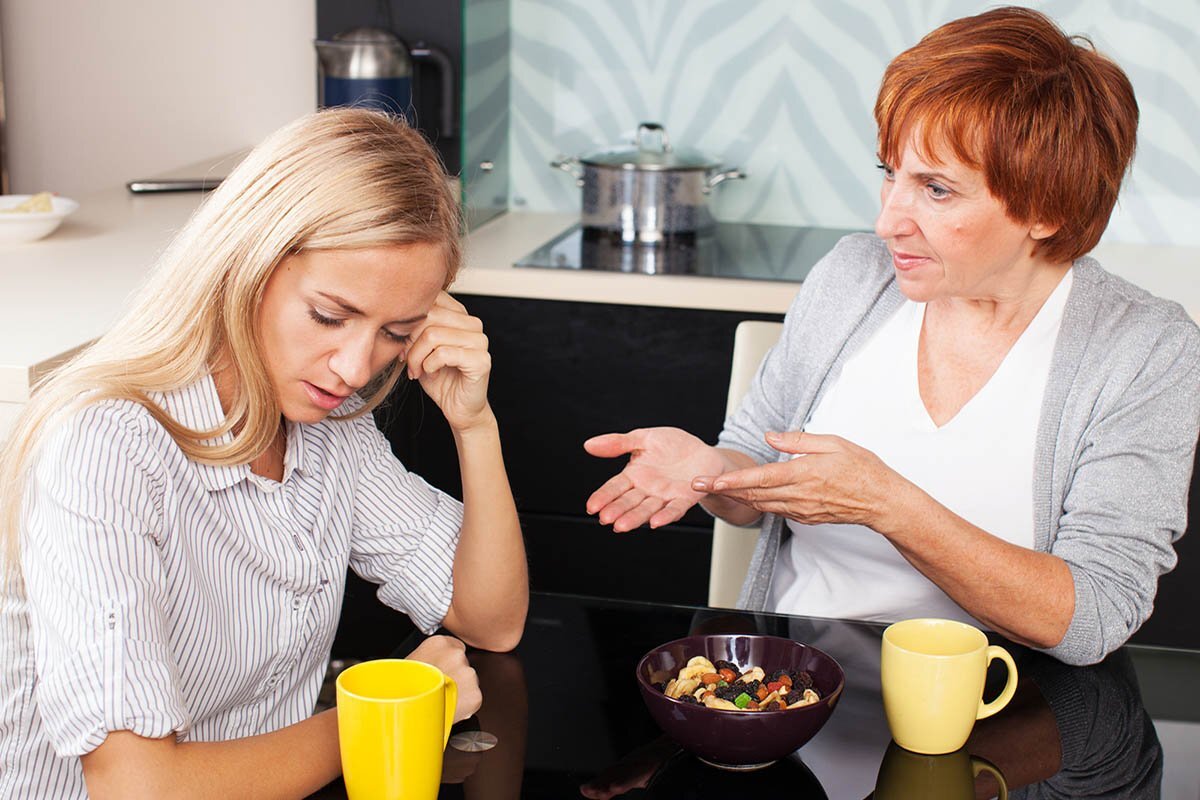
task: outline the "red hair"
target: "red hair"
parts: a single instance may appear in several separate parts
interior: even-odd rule
[[[884,74],[874,110],[881,160],[896,166],[910,131],[919,126],[921,139],[914,144],[926,159],[936,162],[938,152],[948,150],[961,162],[983,173],[990,192],[1004,204],[1007,214],[1018,223],[1041,223],[1059,228],[1034,250],[1055,262],[1071,261],[1093,249],[1106,227],[1135,149],[1138,108],[1131,83],[1117,64],[1097,52],[1086,37],[1069,37],[1044,14],[1027,8],[1007,7],[952,21],[936,29],[891,62]]]

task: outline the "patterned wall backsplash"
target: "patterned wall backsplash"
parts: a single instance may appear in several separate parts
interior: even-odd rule
[[[489,127],[489,144],[468,145],[468,172],[483,158],[503,162],[511,208],[569,212],[579,208],[579,192],[569,175],[548,166],[553,157],[631,142],[639,121],[663,123],[674,143],[700,149],[748,172],[748,180],[727,182],[715,190],[714,208],[719,220],[776,224],[871,228],[876,211],[878,185],[872,107],[880,78],[889,59],[947,20],[979,12],[994,5],[966,0],[899,2],[873,0],[502,0],[509,13],[508,52],[497,53],[496,2],[468,1],[467,8],[490,9],[490,32],[467,70],[467,113]],[[1200,1],[1050,0],[1027,4],[1049,13],[1070,34],[1084,34],[1125,69],[1134,84],[1141,110],[1138,154],[1106,237],[1110,241],[1200,245],[1200,65]],[[497,87],[504,71],[510,76],[502,93]]]

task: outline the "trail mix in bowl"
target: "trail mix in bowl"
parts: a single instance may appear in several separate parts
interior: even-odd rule
[[[690,659],[674,678],[665,683],[654,683],[667,697],[686,703],[700,704],[717,709],[751,711],[777,711],[806,706],[818,701],[821,697],[813,688],[813,678],[807,671],[777,670],[768,677],[761,667],[754,666],[744,669],[729,661],[718,660],[714,663],[701,655]]]

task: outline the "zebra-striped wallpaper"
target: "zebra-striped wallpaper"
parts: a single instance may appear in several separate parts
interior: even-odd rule
[[[467,0],[467,177],[485,159],[497,163],[488,192],[494,198],[499,172],[506,183],[510,208],[571,211],[578,208],[579,193],[570,177],[547,166],[557,153],[575,154],[631,140],[639,121],[661,121],[676,144],[699,148],[749,172],[748,180],[725,183],[715,191],[714,208],[719,219],[772,224],[871,227],[876,212],[878,181],[871,110],[881,74],[889,59],[943,21],[979,12],[995,4],[963,0],[918,3],[857,0]],[[1200,0],[1165,0],[1153,3],[1128,0],[1049,0],[1027,4],[1047,12],[1069,33],[1085,34],[1124,68],[1135,86],[1142,114],[1138,155],[1107,236],[1112,241],[1200,245],[1200,103]],[[509,26],[502,41],[496,26],[506,10]]]

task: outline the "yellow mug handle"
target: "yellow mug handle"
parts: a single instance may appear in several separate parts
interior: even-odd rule
[[[456,708],[457,696],[457,683],[449,676],[444,674],[445,686],[445,720],[443,750],[448,743],[451,728],[454,721],[454,713]]]
[[[986,651],[988,667],[993,660],[999,658],[1007,665],[1007,681],[1005,687],[997,698],[989,703],[984,703],[981,698],[976,719],[984,719],[1002,710],[1014,696],[1017,685],[1017,669],[1011,655],[1002,647],[990,645]]]
[[[980,773],[985,771],[989,773],[994,777],[998,784],[999,789],[998,800],[1007,800],[1007,787],[1005,779],[999,769],[986,760],[976,757],[971,757],[970,761],[971,763],[973,777],[977,778]]]

